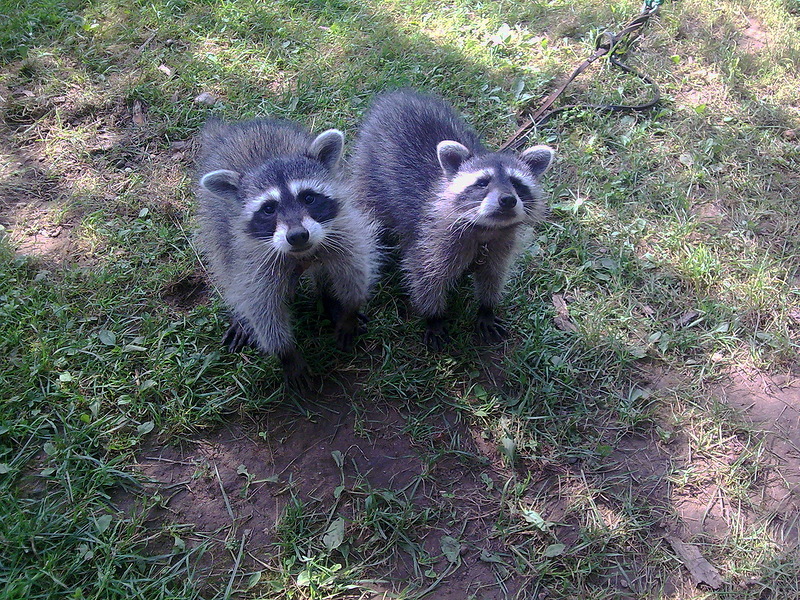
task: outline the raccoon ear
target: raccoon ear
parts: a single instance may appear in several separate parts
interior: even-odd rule
[[[230,198],[235,199],[238,191],[240,177],[239,173],[228,170],[216,170],[206,174],[200,179],[199,184],[201,188],[215,195],[225,198]]]
[[[525,162],[529,167],[534,176],[539,176],[548,170],[554,159],[555,153],[553,149],[545,145],[539,145],[529,148],[521,152],[519,158]]]
[[[327,169],[331,170],[337,166],[342,156],[344,145],[344,134],[340,131],[336,129],[329,129],[318,135],[311,144],[307,152],[308,156],[321,162]]]
[[[463,145],[455,141],[445,140],[438,143],[437,148],[437,154],[440,165],[447,178],[455,175],[465,160],[471,156],[470,150]]]

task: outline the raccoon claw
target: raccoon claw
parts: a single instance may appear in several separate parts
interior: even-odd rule
[[[354,344],[357,335],[365,333],[366,328],[362,325],[368,322],[368,318],[362,313],[357,311],[351,312],[345,312],[340,302],[331,296],[323,295],[322,299],[323,305],[323,309],[326,315],[335,325],[336,344],[338,349],[346,352],[351,350]]]
[[[310,391],[312,385],[310,372],[307,364],[304,358],[296,350],[292,350],[279,356],[280,361],[283,368],[285,384],[290,387],[298,391],[303,392]]]
[[[442,351],[449,341],[449,334],[445,326],[443,318],[438,317],[427,319],[426,329],[423,335],[423,343],[431,350],[437,352]]]
[[[285,373],[285,385],[291,390],[303,396],[308,395],[314,388],[314,383],[311,374],[307,370],[298,374],[292,375]]]
[[[237,353],[246,347],[254,345],[248,332],[244,328],[238,320],[234,320],[224,335],[221,343],[232,353]]]
[[[341,317],[337,323],[336,328],[336,344],[338,349],[345,352],[349,352],[352,348],[358,334],[363,333],[364,328],[359,325],[359,320],[362,314],[354,312]]]
[[[479,339],[483,344],[495,344],[503,341],[507,336],[507,331],[502,323],[494,314],[493,309],[481,308],[478,312],[478,316],[476,326]]]
[[[356,337],[356,331],[341,331],[337,333],[336,339],[336,343],[337,349],[343,352],[350,352],[353,348]]]
[[[494,344],[502,342],[507,336],[507,330],[498,319],[494,319],[493,322],[478,321],[478,335],[481,342],[485,344]]]

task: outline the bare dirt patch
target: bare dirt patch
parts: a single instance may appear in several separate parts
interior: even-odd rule
[[[672,485],[670,500],[676,519],[675,530],[685,539],[705,538],[722,540],[736,531],[759,524],[766,525],[778,547],[789,549],[796,543],[798,534],[796,523],[800,517],[800,378],[795,374],[771,375],[755,370],[736,369],[708,390],[708,400],[717,399],[734,410],[730,425],[733,432],[722,432],[714,442],[713,452],[697,450],[698,440],[689,439],[686,432],[676,431],[674,439],[667,446],[674,471],[691,473],[690,485]],[[746,498],[730,496],[725,490],[724,473],[752,471],[750,487],[745,491]],[[656,385],[666,388],[681,384],[668,373],[656,379]],[[746,431],[751,427],[756,437],[751,439]],[[736,427],[736,420],[746,428]]]
[[[0,213],[0,218],[10,237],[12,243],[19,254],[36,257],[49,264],[60,264],[68,262],[78,254],[78,247],[73,235],[74,225],[70,222],[54,218],[54,208],[51,202],[36,202],[31,204],[19,204],[10,209],[8,207]]]
[[[205,304],[209,299],[210,288],[205,278],[199,273],[192,273],[168,285],[164,288],[161,295],[165,302],[176,310],[183,311],[188,311],[198,305]]]
[[[523,464],[512,468],[504,464],[496,448],[447,410],[430,418],[435,435],[420,442],[409,433],[407,409],[383,404],[360,409],[347,398],[352,392],[325,390],[325,404],[309,417],[284,408],[268,413],[253,413],[211,433],[174,444],[155,439],[139,455],[136,468],[149,482],[142,496],[121,493],[114,500],[123,512],[132,513],[148,496],[161,498],[146,518],[162,544],[173,544],[167,532],[177,532],[189,550],[205,542],[207,549],[197,564],[207,584],[218,589],[228,581],[241,546],[238,582],[259,569],[277,570],[287,551],[284,524],[293,507],[302,506],[321,527],[307,534],[308,544],[319,544],[327,524],[340,515],[345,521],[345,537],[353,551],[370,548],[369,573],[377,596],[413,588],[417,594],[433,585],[432,598],[510,598],[519,590],[539,588],[535,578],[519,576],[512,548],[527,548],[532,535],[564,546],[564,552],[581,543],[581,533],[593,519],[610,533],[628,528],[627,506],[638,506],[637,518],[650,523],[651,546],[669,549],[669,538],[703,551],[702,541],[726,540],[737,531],[768,521],[774,542],[789,550],[797,534],[794,527],[800,517],[800,417],[797,379],[737,372],[709,393],[752,419],[752,425],[762,432],[772,458],[768,472],[752,481],[747,503],[731,497],[719,478],[722,471],[748,461],[747,444],[734,434],[723,439],[712,455],[695,451],[695,443],[681,430],[666,439],[655,432],[617,438],[608,457],[569,464]],[[696,584],[685,567],[677,566],[644,577],[634,571],[633,561],[607,582],[612,590],[646,594],[658,588],[670,593],[691,593]],[[366,519],[365,499],[370,496],[402,514],[403,534],[429,561],[423,564],[400,544],[386,543],[382,550],[375,550],[377,524]],[[553,527],[548,535],[524,524],[524,510],[537,510]],[[512,503],[502,490],[504,481],[528,481],[527,493]],[[658,373],[649,378],[654,390],[680,384],[672,374]],[[459,554],[455,564],[444,555],[445,539],[457,539]],[[692,485],[678,485],[674,478],[681,472],[692,473]],[[505,539],[497,533],[498,523],[511,520]],[[713,567],[722,567],[718,557],[706,556]],[[459,452],[447,452],[457,438]]]
[[[767,33],[762,24],[754,18],[749,16],[745,16],[746,22],[746,26],[742,32],[739,42],[739,47],[745,51],[751,53],[755,53],[765,48],[768,42]]]
[[[763,436],[772,469],[763,482],[763,491],[753,499],[760,504],[767,515],[774,515],[773,523],[779,536],[796,541],[798,536],[797,522],[800,517],[800,374],[793,372],[777,375],[770,375],[760,371],[739,369],[731,372],[727,381],[716,389],[715,393],[728,404],[741,412]]]
[[[3,165],[0,169],[0,223],[16,249],[20,254],[38,257],[49,263],[63,263],[76,252],[76,244],[73,238],[73,223],[65,215],[63,209],[65,193],[56,179],[48,175],[46,159],[34,148],[22,149],[13,144],[11,131],[0,125],[0,155]]]
[[[369,495],[385,500],[387,512],[397,508],[410,527],[401,534],[432,558],[421,570],[418,557],[402,550],[403,544],[386,545],[391,550],[372,567],[376,593],[435,586],[437,598],[466,598],[475,593],[484,599],[505,598],[505,594],[519,589],[523,582],[507,568],[485,559],[501,549],[492,535],[494,519],[501,503],[498,489],[489,490],[473,466],[449,455],[429,463],[405,430],[405,420],[400,410],[390,406],[373,406],[365,413],[358,412],[342,397],[311,417],[298,416],[287,409],[256,415],[228,425],[212,433],[173,445],[154,439],[139,455],[135,469],[149,481],[142,495],[134,496],[122,491],[113,501],[124,512],[138,511],[143,499],[157,495],[161,502],[146,515],[153,530],[180,531],[188,550],[204,542],[209,546],[199,563],[205,579],[214,587],[230,576],[239,542],[246,536],[245,557],[239,569],[250,573],[267,565],[274,570],[281,554],[281,523],[297,500],[323,520],[335,514],[345,517],[347,538],[353,542],[351,552],[375,546],[382,525],[367,522],[364,500]],[[458,539],[460,549],[455,562],[443,553],[444,538]],[[172,543],[167,534],[155,546]],[[444,416],[443,428],[455,426]]]

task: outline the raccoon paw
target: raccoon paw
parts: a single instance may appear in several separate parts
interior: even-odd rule
[[[502,322],[495,316],[494,312],[491,308],[481,307],[478,312],[476,326],[478,337],[481,343],[486,344],[496,344],[503,341],[507,336],[507,331]]]
[[[426,325],[426,329],[423,335],[423,341],[430,350],[437,352],[442,351],[449,341],[449,334],[445,325],[444,317],[432,317],[427,319]]]
[[[336,325],[336,344],[338,349],[342,351],[348,352],[352,349],[357,335],[364,332],[364,327],[359,325],[359,320],[362,315],[357,312],[352,312],[341,316]]]
[[[339,301],[328,293],[322,293],[321,298],[322,306],[324,315],[333,323],[338,323],[344,312],[342,305]]]
[[[300,392],[309,392],[312,388],[312,378],[306,361],[295,348],[278,356],[283,368],[285,384],[291,388]]]
[[[221,343],[232,353],[237,353],[246,347],[254,345],[249,333],[247,332],[238,319],[234,319],[232,323],[224,335]]]

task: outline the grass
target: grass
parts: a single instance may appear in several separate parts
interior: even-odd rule
[[[635,2],[355,2],[340,0],[255,2],[109,1],[21,3],[5,0],[0,28],[0,222],[3,228],[0,264],[0,467],[0,598],[353,598],[389,592],[404,599],[452,592],[478,598],[799,598],[795,508],[777,499],[774,490],[791,490],[796,459],[770,451],[775,432],[718,398],[725,378],[738,371],[797,375],[800,320],[798,187],[800,119],[796,98],[800,52],[798,3],[787,0],[666,2],[633,49],[629,60],[659,82],[665,99],[653,112],[625,115],[574,108],[545,123],[530,138],[557,146],[559,159],[544,181],[553,217],[537,229],[509,284],[504,309],[511,338],[503,348],[476,348],[470,329],[473,305],[466,282],[452,303],[453,350],[433,356],[420,347],[421,324],[407,313],[397,276],[384,278],[371,305],[369,330],[354,355],[339,355],[307,289],[298,300],[298,329],[308,361],[327,383],[314,398],[285,397],[277,362],[251,353],[231,357],[218,347],[227,317],[212,289],[201,302],[187,294],[204,273],[191,244],[193,136],[210,115],[239,120],[265,114],[296,120],[316,130],[340,126],[350,141],[373,94],[400,85],[437,91],[452,101],[492,145],[499,145],[560,77],[591,52],[597,34],[625,24],[640,8]],[[323,422],[339,387],[354,418],[351,444],[318,459],[336,470],[327,490],[280,472],[228,477],[224,470],[203,474],[226,499],[228,523],[213,535],[171,515],[167,494],[143,492],[142,449],[207,439],[220,428],[288,410],[298,422]],[[575,81],[563,103],[634,101],[644,96],[638,82],[598,64]],[[696,545],[726,580],[721,590],[696,589],[664,537],[675,532]],[[402,444],[412,476],[407,485],[400,469],[382,482],[352,448],[388,443]],[[240,523],[240,501],[257,502],[262,490],[280,479],[276,522]],[[263,424],[249,434],[266,447],[291,445],[296,436]],[[389,436],[375,407],[399,414],[398,432]],[[271,531],[267,546],[253,546],[256,527]],[[136,496],[142,510],[125,510],[120,496]],[[212,107],[193,101],[203,91],[218,99]]]

